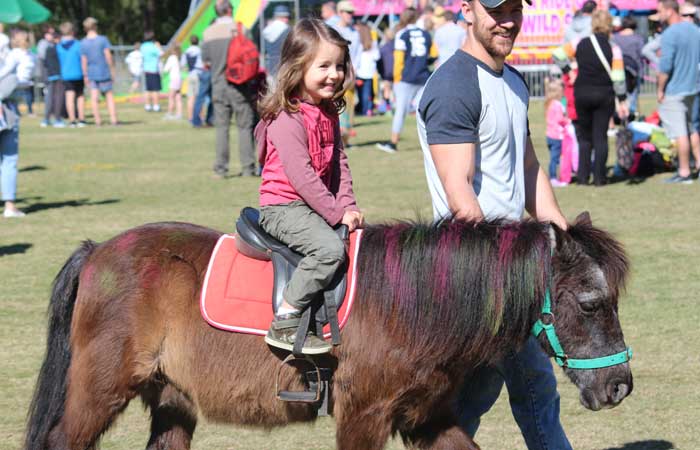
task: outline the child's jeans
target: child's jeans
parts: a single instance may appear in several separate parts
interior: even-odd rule
[[[16,201],[18,151],[19,128],[17,126],[10,129],[0,131],[0,188],[2,201]]]
[[[550,154],[549,171],[549,179],[557,179],[557,171],[560,161],[561,154],[562,148],[562,139],[553,139],[547,136],[546,140],[549,150]]]
[[[303,311],[311,302],[318,293],[330,283],[339,267],[345,259],[345,243],[322,217],[302,201],[293,201],[287,204],[262,206],[260,210],[260,224],[266,232],[287,245],[293,250],[305,256],[299,263],[283,292],[283,299],[292,306]]]

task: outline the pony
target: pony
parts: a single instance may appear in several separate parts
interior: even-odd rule
[[[335,369],[329,405],[337,424],[337,448],[343,450],[382,449],[390,436],[398,434],[409,447],[423,449],[479,449],[472,439],[458,426],[450,405],[472,370],[518,350],[529,337],[551,289],[552,299],[550,320],[555,323],[560,344],[571,358],[598,358],[626,349],[618,317],[618,300],[630,266],[621,244],[582,215],[565,231],[551,224],[533,222],[396,222],[366,227],[358,259],[358,287],[354,310],[342,332],[342,342],[322,363]],[[86,240],[69,258],[54,280],[49,309],[47,349],[29,409],[25,449],[91,449],[133,398],[140,397],[152,417],[147,449],[188,449],[200,414],[208,420],[264,428],[315,420],[318,410],[311,404],[281,402],[275,398],[275,374],[287,352],[271,350],[259,336],[225,332],[209,326],[201,319],[198,300],[208,261],[220,233],[200,226],[173,222],[150,224],[131,229],[101,244]],[[563,365],[565,373],[579,389],[582,406],[594,410],[617,405],[632,392],[632,376],[627,360],[608,367],[580,370]],[[303,390],[304,374],[296,368],[284,365],[280,370],[280,389]],[[553,357],[556,351],[542,333],[538,338],[543,350]]]

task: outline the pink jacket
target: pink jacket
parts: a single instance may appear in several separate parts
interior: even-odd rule
[[[341,222],[345,210],[358,210],[352,186],[352,181],[347,159],[341,142],[337,115],[330,116],[317,106],[301,102],[299,111],[295,113],[281,112],[273,121],[261,121],[255,130],[260,162],[263,166],[260,193],[260,206],[284,204],[297,200],[303,201],[320,215],[332,226]]]
[[[560,101],[552,100],[549,105],[546,112],[546,137],[553,139],[562,140],[564,136],[565,127],[569,122],[565,115],[564,108]]]

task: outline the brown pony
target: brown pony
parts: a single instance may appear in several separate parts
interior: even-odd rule
[[[528,339],[533,324],[539,317],[546,289],[551,288],[554,318],[562,347],[573,358],[596,358],[626,349],[617,315],[617,302],[629,265],[620,244],[606,233],[592,226],[586,215],[564,232],[554,226],[528,221],[518,223],[486,222],[399,223],[367,227],[358,259],[359,281],[356,306],[342,334],[342,343],[324,363],[336,368],[331,400],[337,427],[337,448],[367,450],[383,448],[390,435],[399,434],[407,445],[423,449],[474,449],[479,447],[457,426],[450,406],[464,380],[475,367],[495,362],[506,353],[515,351]],[[91,449],[133,398],[141,397],[153,417],[147,449],[189,449],[199,412],[208,420],[268,428],[317,418],[314,406],[277,401],[274,393],[275,374],[285,354],[271,351],[261,337],[230,333],[210,327],[200,318],[199,295],[210,254],[221,233],[185,223],[156,223],[129,230],[104,243],[84,242],[68,260],[55,279],[50,306],[47,351],[29,411],[25,449]],[[632,391],[632,378],[628,362],[600,369],[565,371],[582,392],[582,404],[591,409],[615,406]],[[305,376],[294,368],[284,366],[281,389],[303,390]],[[551,346],[540,336],[543,350],[552,356]]]

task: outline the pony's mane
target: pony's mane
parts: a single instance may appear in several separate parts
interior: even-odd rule
[[[503,349],[496,342],[515,344],[527,339],[533,317],[538,313],[550,275],[550,240],[546,224],[527,220],[522,222],[487,221],[483,222],[445,221],[435,223],[415,222],[400,222],[371,226],[364,230],[362,248],[359,256],[360,280],[359,290],[365,299],[368,313],[380,315],[386,324],[420,351],[456,349],[473,353],[476,362],[489,362],[499,357]]]

